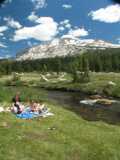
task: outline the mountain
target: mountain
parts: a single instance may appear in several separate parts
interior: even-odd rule
[[[78,54],[82,54],[83,53],[87,50],[94,50],[99,49],[101,50],[109,48],[120,48],[120,45],[116,44],[114,44],[100,40],[86,39],[82,40],[74,38],[67,36],[65,36],[59,39],[55,39],[48,43],[35,46],[29,49],[24,50],[24,51],[16,56],[16,60],[33,60],[37,59],[50,58],[58,56],[70,56]]]

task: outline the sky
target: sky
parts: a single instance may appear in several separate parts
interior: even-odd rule
[[[112,2],[111,0],[52,0],[6,0],[6,3],[2,4],[0,8],[0,58],[4,58],[13,57],[24,49],[29,48],[35,45],[43,44],[50,41],[58,38],[67,37],[82,39],[99,39],[113,43],[120,44],[120,5]]]

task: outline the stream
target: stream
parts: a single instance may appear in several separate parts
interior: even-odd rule
[[[89,97],[89,96],[82,93],[76,92],[72,92],[54,91],[48,91],[48,99],[49,99],[56,102],[61,106],[76,113],[77,115],[82,117],[84,119],[88,121],[102,121],[111,124],[120,124],[120,100],[118,99],[116,100],[118,101],[110,105],[105,105],[97,104],[91,105],[93,106],[86,104],[81,104],[80,101],[85,99]]]

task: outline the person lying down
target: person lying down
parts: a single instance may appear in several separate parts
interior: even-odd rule
[[[32,112],[36,112],[41,113],[46,110],[48,109],[46,108],[44,103],[40,102],[38,102],[33,100],[31,101],[30,102],[30,111]]]
[[[50,109],[46,107],[45,108],[45,104],[41,102],[40,103],[32,100],[32,101],[29,102],[29,103],[25,108],[23,112],[19,114],[15,114],[17,118],[24,119],[31,119],[41,117],[45,118],[46,117],[55,115],[53,113],[49,112]]]
[[[25,112],[27,108],[29,108],[29,112],[35,112],[39,113],[39,114],[48,110],[46,106],[45,108],[45,104],[40,101],[41,102],[39,102],[32,100],[28,103],[30,104],[25,105],[28,107],[26,107],[21,103],[21,99],[19,95],[19,94],[18,92],[15,96],[14,98],[13,96],[12,103],[11,112],[15,114],[20,114],[24,112],[24,110]]]

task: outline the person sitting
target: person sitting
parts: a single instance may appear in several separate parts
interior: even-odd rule
[[[45,111],[45,105],[41,102],[33,101],[33,99],[30,103],[30,111],[34,112],[43,113],[41,112]]]
[[[39,113],[43,113],[41,112],[45,111],[46,107],[45,109],[45,104],[41,102],[40,102],[38,103],[37,104],[37,109]]]
[[[33,112],[37,112],[37,103],[36,102],[32,100],[31,102],[30,100],[30,111]]]
[[[19,114],[23,112],[24,108],[24,107],[21,103],[20,93],[18,91],[16,94],[12,99],[12,106],[11,111],[14,113]]]

